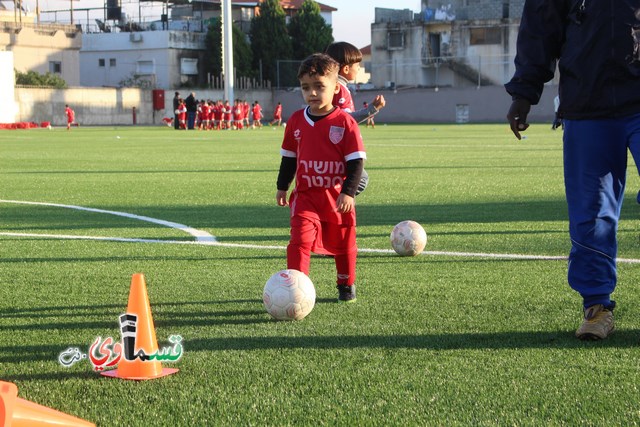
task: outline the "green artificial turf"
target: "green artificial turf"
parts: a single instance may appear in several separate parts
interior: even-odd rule
[[[275,205],[275,189],[283,129],[210,132],[178,131],[164,127],[84,128],[0,132],[0,200],[0,219],[0,380],[17,383],[20,397],[105,426],[314,425],[639,425],[638,397],[640,344],[640,263],[620,262],[615,334],[603,342],[580,342],[572,336],[581,319],[581,300],[566,284],[566,260],[570,246],[563,184],[561,131],[551,131],[549,125],[532,125],[523,141],[516,141],[506,124],[492,125],[392,125],[361,129],[368,154],[369,187],[357,199],[359,254],[356,304],[337,305],[333,259],[313,256],[310,275],[317,289],[317,303],[309,317],[297,322],[272,321],[262,306],[262,287],[272,273],[285,268],[289,210]],[[71,346],[86,352],[97,336],[119,338],[118,316],[126,310],[131,275],[145,274],[159,346],[166,346],[171,335],[183,336],[184,356],[177,362],[163,366],[181,369],[176,375],[140,383],[106,378],[93,371],[87,359],[65,369],[58,361],[59,354]],[[630,159],[628,189],[619,230],[619,257],[632,261],[640,259],[640,222],[635,197],[640,181]],[[389,233],[395,224],[408,218],[423,224],[429,239],[424,255],[404,259],[390,252]],[[208,232],[224,245],[199,245],[186,231],[137,218],[154,218]],[[552,259],[494,258],[478,254],[548,256]],[[54,205],[70,205],[99,211],[72,209]],[[117,212],[138,216],[126,217],[101,211]],[[150,240],[117,242],[114,238]]]

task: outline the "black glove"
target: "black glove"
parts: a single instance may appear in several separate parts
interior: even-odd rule
[[[530,110],[531,106],[530,102],[523,98],[515,98],[513,101],[508,112],[507,117],[511,129],[515,136],[520,140],[521,138],[520,132],[524,131],[530,126],[527,122],[527,116]]]
[[[562,119],[557,113],[552,124],[552,130],[555,130],[560,127],[563,129],[564,129],[564,124]]]

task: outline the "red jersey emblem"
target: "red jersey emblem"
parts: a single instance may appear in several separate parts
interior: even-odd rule
[[[330,141],[334,144],[338,144],[343,138],[345,130],[345,128],[335,126],[331,126],[329,132],[329,137]]]

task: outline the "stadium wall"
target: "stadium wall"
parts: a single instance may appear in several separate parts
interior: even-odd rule
[[[377,124],[395,123],[506,123],[506,115],[512,100],[506,92],[503,86],[486,86],[478,88],[441,88],[437,91],[425,88],[397,89],[397,91],[387,90],[355,91],[353,96],[356,109],[363,108],[363,102],[371,102],[377,94],[382,94],[386,101],[386,106],[375,118]],[[556,85],[546,85],[538,106],[533,106],[528,120],[533,123],[551,123],[555,115],[553,99],[559,90]],[[275,91],[273,103],[282,102],[283,108],[283,117],[286,122],[290,114],[303,106],[300,90],[292,91]]]
[[[153,107],[153,91],[134,88],[75,88],[59,89],[15,87],[15,98],[18,109],[15,122],[50,122],[54,126],[66,126],[65,104],[69,104],[76,114],[76,120],[80,125],[96,126],[133,125],[133,108],[136,108],[136,125],[165,125],[161,120],[165,117],[173,117],[172,99],[177,90],[185,99],[192,89],[174,89],[164,91],[164,109],[155,111]],[[250,103],[258,100],[267,114],[272,115],[273,94],[271,90],[235,90],[235,96]],[[197,99],[223,99],[224,93],[220,90],[203,90],[193,89]]]
[[[75,110],[77,119],[81,125],[98,126],[133,125],[133,108],[136,107],[136,124],[141,125],[163,125],[162,118],[173,117],[172,100],[175,90],[164,90],[164,110],[154,111],[152,91],[132,88],[85,88],[51,89],[16,87],[15,92],[17,111],[15,121],[30,122],[50,122],[55,126],[67,125],[64,107],[67,103]],[[389,90],[354,91],[355,108],[361,109],[364,101],[371,102],[376,94],[383,94],[386,100],[386,106],[376,117],[376,123],[504,123],[511,99],[502,86],[488,86],[477,88],[440,88],[437,92],[433,89],[417,88]],[[265,120],[270,120],[276,102],[282,102],[285,122],[292,112],[303,107],[301,92],[297,90],[262,90],[236,91],[235,96],[251,103],[256,100],[262,105]],[[553,99],[557,93],[557,86],[547,85],[539,104],[532,107],[529,122],[552,122],[554,115]],[[220,90],[194,90],[198,99],[223,99],[224,93]],[[185,98],[190,92],[186,89],[177,89]]]

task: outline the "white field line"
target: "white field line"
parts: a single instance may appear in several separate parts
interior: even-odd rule
[[[120,212],[81,207],[79,206],[34,202],[12,201],[0,199],[0,203],[10,203],[61,207],[94,212],[111,214],[154,223],[182,230],[196,237],[195,241],[130,238],[49,234],[0,232],[0,236],[19,237],[26,237],[51,239],[87,240],[138,243],[151,243],[197,245],[251,249],[286,250],[286,246],[227,243],[218,242],[215,237],[204,231],[195,229],[181,224]],[[564,261],[568,258],[564,256],[532,255],[522,254],[482,253],[443,251],[423,251],[421,255],[432,256],[469,257],[495,259],[536,260]],[[396,254],[392,249],[379,249],[359,248],[357,252],[364,253]],[[617,258],[617,263],[640,264],[640,259],[633,259]]]
[[[58,207],[78,210],[98,213],[102,213],[124,217],[158,224],[171,228],[178,229],[187,233],[195,237],[197,241],[201,242],[208,241],[216,241],[215,237],[204,231],[192,228],[185,225],[173,222],[161,220],[149,217],[122,212],[83,207],[79,206],[51,203],[7,200],[0,200],[0,203],[6,203],[47,206]]]

